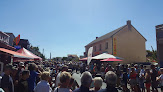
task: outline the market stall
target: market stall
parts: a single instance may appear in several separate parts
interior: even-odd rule
[[[24,48],[21,48],[21,49],[17,51],[17,52],[25,55],[33,58],[33,60],[43,61],[42,60],[42,58],[34,54],[28,50]]]

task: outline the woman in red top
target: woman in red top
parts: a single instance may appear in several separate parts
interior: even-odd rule
[[[93,72],[93,76],[95,76],[97,72],[97,67],[95,63],[94,65]]]
[[[131,68],[130,79],[130,83],[132,91],[137,92],[138,92],[137,87],[137,81],[136,80],[137,74],[134,67]]]
[[[151,80],[151,78],[150,69],[146,69],[145,80],[145,84],[147,92],[150,92]]]

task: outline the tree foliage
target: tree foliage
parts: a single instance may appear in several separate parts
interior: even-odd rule
[[[149,51],[151,50],[146,50],[147,54],[147,58],[148,58],[152,61],[157,61],[157,50]]]
[[[41,54],[39,47],[37,46],[38,47],[31,46],[30,50],[31,48],[34,54],[36,54],[36,55],[41,57],[43,61],[46,59],[45,56],[45,54],[44,56],[42,52]]]
[[[66,60],[67,62],[68,58],[67,57],[63,57],[62,59],[63,61]]]
[[[39,47],[33,47],[32,49],[36,51],[36,52],[40,52],[39,49]]]

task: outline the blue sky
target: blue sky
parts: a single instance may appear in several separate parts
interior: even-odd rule
[[[151,45],[156,50],[156,39],[155,26],[163,23],[163,0],[105,0],[0,0],[0,30],[4,32],[13,32],[16,37],[19,33],[22,39],[28,39],[33,46],[38,46],[42,53],[43,47],[45,51],[44,54],[49,58],[51,51],[52,57],[63,56],[67,56],[67,54],[73,54],[82,55],[85,50],[84,46],[86,45],[97,37],[101,36],[105,34],[126,24],[126,20],[131,20],[132,25],[147,39],[146,45],[146,49],[151,50]]]

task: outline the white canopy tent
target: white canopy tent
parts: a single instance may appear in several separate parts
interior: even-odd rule
[[[121,59],[123,58],[117,57],[115,56],[110,54],[104,53],[101,54],[93,57],[91,58],[94,59],[105,59],[112,58]]]

